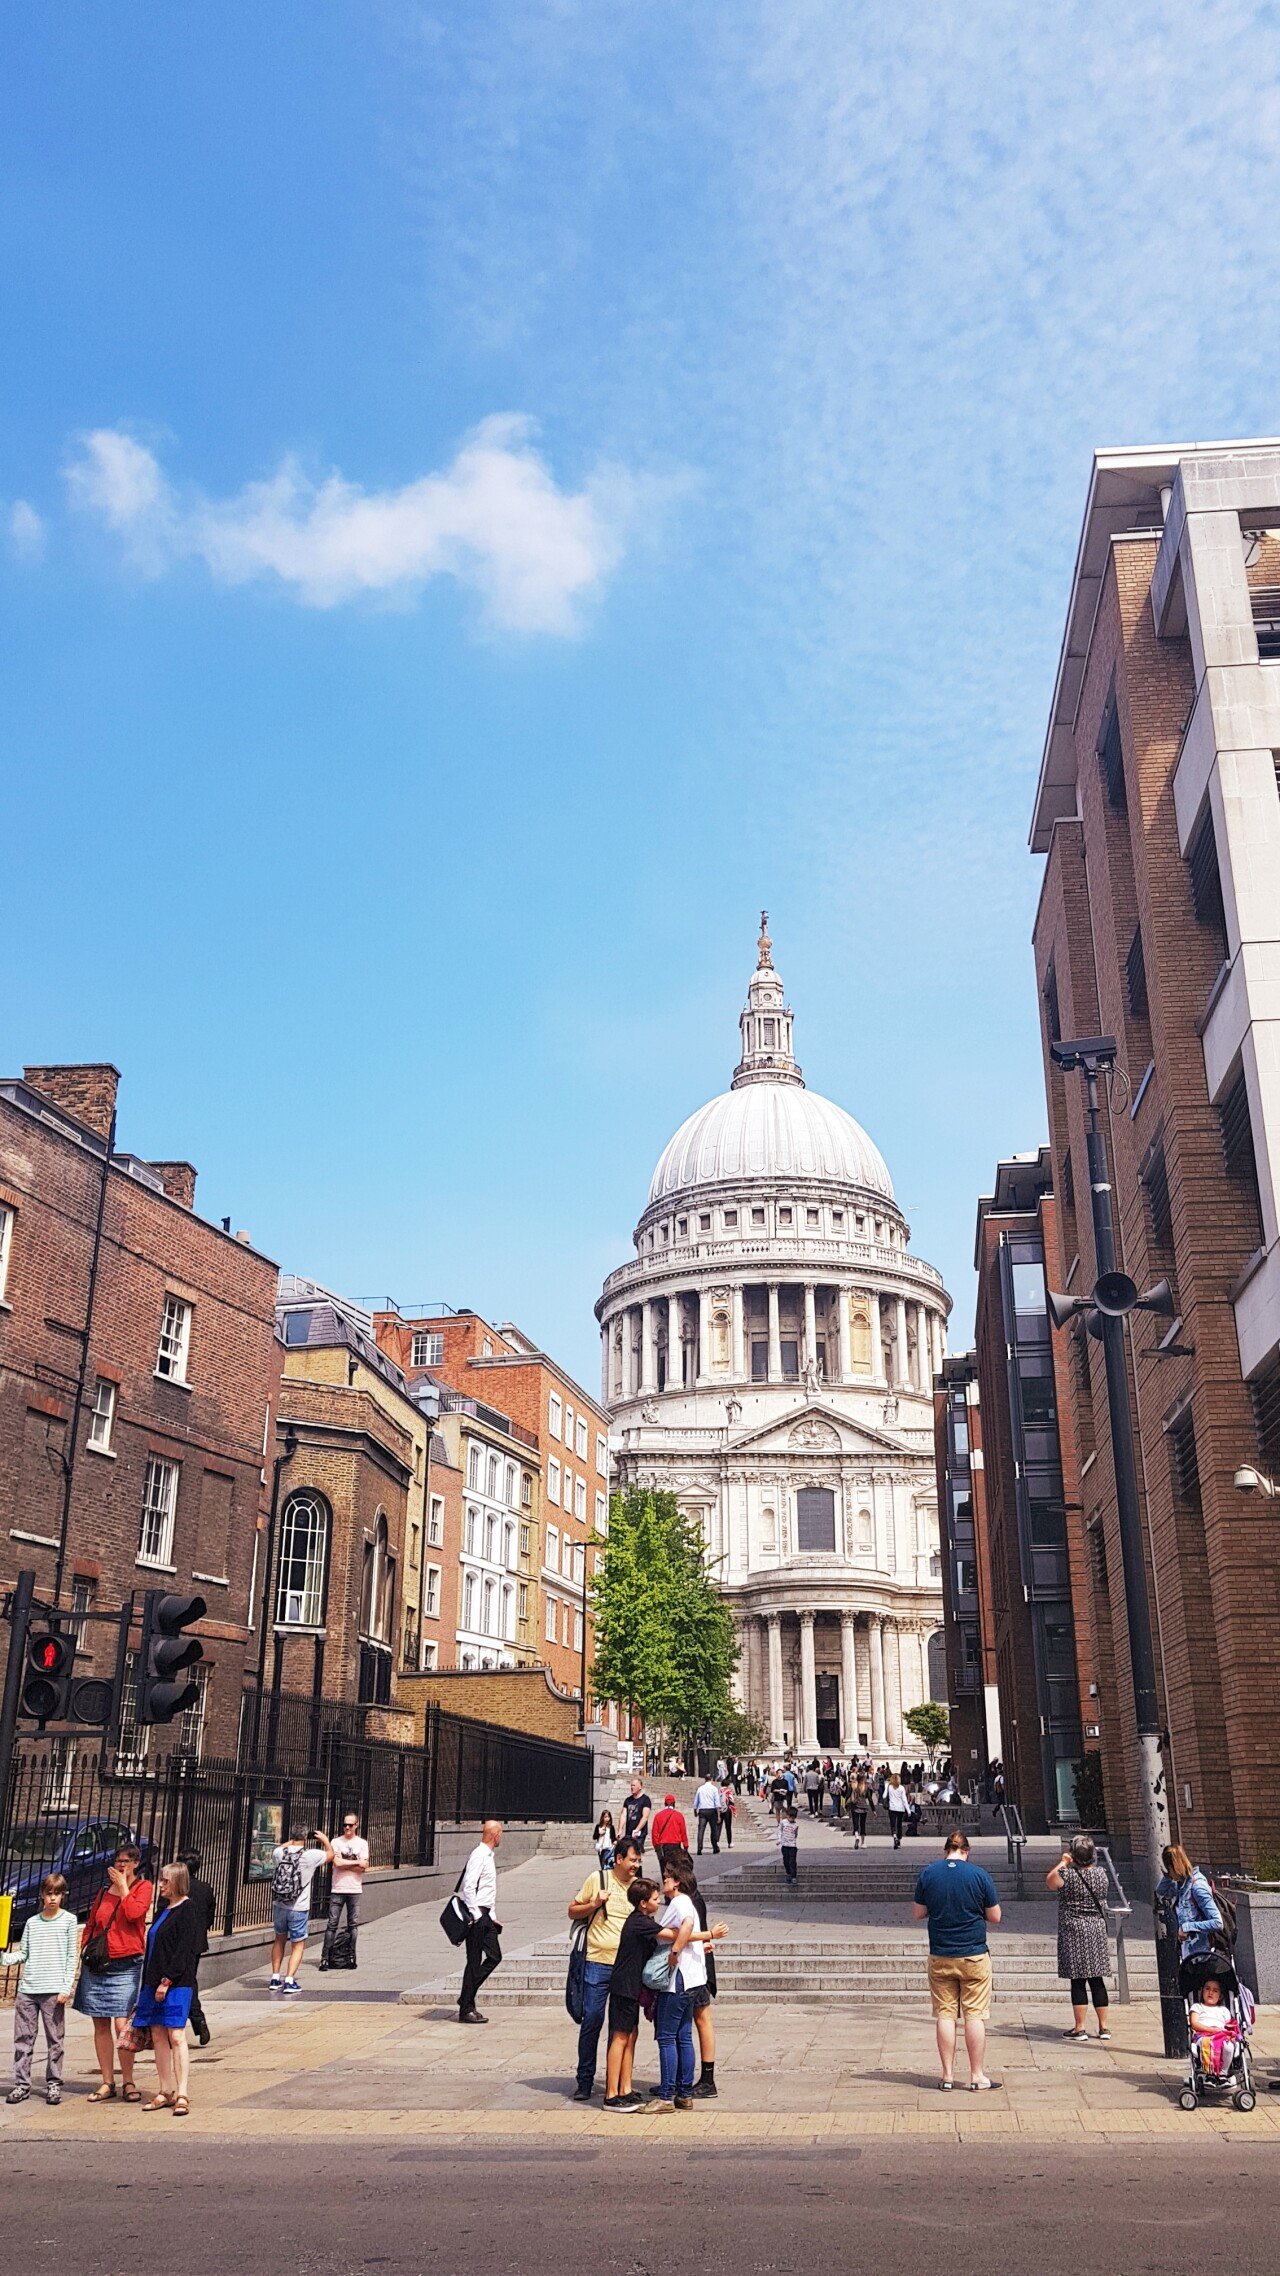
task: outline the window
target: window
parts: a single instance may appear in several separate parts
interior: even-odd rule
[[[1046,1038],[1050,1043],[1061,1040],[1061,1019],[1058,983],[1055,966],[1051,961],[1047,969],[1042,992]]]
[[[475,1612],[477,1585],[477,1576],[473,1573],[467,1573],[464,1580],[462,1625],[465,1629],[473,1631],[475,1627]]]
[[[513,1508],[519,1507],[519,1473],[515,1463],[509,1461],[506,1468],[506,1492],[505,1496],[508,1507]]]
[[[197,1664],[188,1671],[188,1679],[194,1681],[197,1687],[195,1698],[184,1708],[179,1723],[176,1751],[181,1755],[198,1759],[201,1753],[206,1714],[210,1665],[206,1662]]]
[[[820,1213],[817,1208],[809,1207],[806,1211],[806,1226],[811,1227],[818,1227],[820,1220]]]
[[[96,1380],[86,1444],[95,1451],[106,1454],[110,1449],[117,1398],[117,1385],[100,1375]]]
[[[165,1295],[155,1373],[160,1377],[179,1382],[186,1382],[192,1312],[192,1305],[173,1295]]]
[[[574,1613],[574,1626],[573,1647],[575,1651],[581,1653],[583,1642],[583,1616],[580,1609],[576,1609]]]
[[[1201,1506],[1200,1479],[1193,1416],[1189,1403],[1167,1426],[1171,1473],[1175,1499],[1185,1508],[1198,1511]]]
[[[589,1437],[587,1419],[579,1414],[575,1427],[575,1443],[578,1459],[585,1463],[588,1458],[588,1443]]]
[[[788,1206],[780,1206],[778,1210],[778,1223],[785,1225],[791,1225],[793,1218],[793,1209]]]
[[[558,1569],[560,1537],[558,1527],[548,1525],[546,1533],[544,1561],[548,1568],[553,1570]]]
[[[497,1455],[491,1453],[488,1458],[487,1473],[487,1492],[490,1499],[497,1499],[499,1494],[499,1487],[500,1465]]]
[[[573,1546],[570,1536],[566,1533],[563,1538],[562,1545],[561,1568],[564,1577],[568,1579],[572,1577],[573,1557]]]
[[[484,1553],[487,1560],[492,1561],[496,1558],[497,1529],[498,1525],[497,1517],[491,1513],[486,1517],[485,1526],[485,1538]]]
[[[573,1479],[572,1474],[566,1465],[563,1475],[563,1484],[562,1503],[566,1512],[571,1511],[573,1504]]]
[[[768,1344],[766,1339],[753,1339],[751,1343],[751,1376],[753,1381],[768,1381]]]
[[[531,1549],[531,1525],[526,1522],[520,1525],[519,1534],[519,1552],[521,1560],[525,1560],[529,1557]]]
[[[433,1640],[423,1642],[422,1647],[421,1665],[424,1672],[435,1672],[438,1660],[438,1644]]]
[[[711,1229],[711,1217],[709,1212],[699,1215],[699,1228],[700,1232],[709,1232]]]
[[[559,1440],[562,1435],[562,1401],[558,1395],[552,1394],[549,1401],[548,1427],[551,1436]]]
[[[0,1204],[0,1300],[5,1296],[15,1214],[12,1208]]]
[[[508,1585],[503,1588],[501,1598],[501,1622],[500,1633],[507,1642],[515,1639],[515,1596],[513,1587]]]
[[[738,1209],[725,1209],[723,1219],[726,1229],[732,1229],[738,1226]]]
[[[284,1316],[284,1341],[287,1347],[293,1348],[306,1346],[309,1341],[313,1313],[309,1310],[291,1311]]]
[[[472,1651],[464,1650],[461,1656],[461,1665],[464,1672],[474,1671],[476,1666],[476,1654]]]
[[[1212,809],[1206,813],[1189,846],[1186,858],[1196,919],[1211,935],[1216,943],[1220,957],[1225,958],[1227,949],[1226,921]]]
[[[275,1619],[277,1625],[316,1628],[323,1623],[329,1528],[329,1508],[318,1494],[302,1491],[289,1497],[282,1516],[280,1559],[277,1574]]]
[[[765,1211],[763,1207],[753,1207],[751,1211],[751,1222],[754,1227],[763,1227],[765,1223]]]
[[[1229,1177],[1235,1181],[1249,1209],[1253,1244],[1259,1244],[1262,1237],[1261,1208],[1250,1109],[1245,1075],[1242,1067],[1218,1107],[1221,1128],[1224,1162]]]
[[[796,1495],[797,1547],[801,1553],[833,1553],[835,1548],[835,1494],[830,1488],[800,1488]]]
[[[71,1594],[72,1627],[74,1632],[77,1652],[84,1650],[84,1640],[87,1621],[82,1615],[87,1615],[92,1606],[93,1582],[83,1578],[73,1580]]]
[[[486,1634],[496,1634],[496,1603],[497,1585],[492,1578],[486,1578],[483,1588],[482,1632]]]
[[[439,1617],[440,1605],[441,1567],[429,1564],[424,1572],[423,1611],[425,1616],[435,1618]]]
[[[572,1451],[574,1445],[575,1423],[574,1409],[566,1404],[564,1412],[564,1442],[566,1449]]]
[[[832,1209],[832,1221],[833,1227],[843,1227],[845,1217],[845,1213],[843,1209]]]
[[[444,1501],[439,1497],[431,1496],[427,1532],[428,1545],[436,1548],[443,1543]]]
[[[607,1506],[606,1497],[598,1492],[595,1497],[595,1515],[594,1520],[596,1531],[604,1532],[607,1521]]]
[[[529,1587],[527,1582],[521,1582],[518,1587],[517,1594],[517,1616],[521,1624],[527,1620],[529,1608]]]
[[[504,1549],[503,1562],[508,1569],[514,1569],[516,1561],[516,1529],[514,1523],[508,1523],[504,1529]]]
[[[526,1510],[531,1509],[533,1481],[530,1472],[521,1472],[520,1504],[521,1508]]]
[[[797,1339],[781,1338],[780,1349],[783,1381],[798,1381],[800,1372],[799,1353],[799,1343]]]
[[[115,1771],[128,1775],[135,1774],[144,1768],[151,1727],[144,1725],[140,1730],[135,1720],[137,1664],[139,1655],[134,1651],[128,1651],[125,1656],[117,1745],[114,1760]]]
[[[1142,935],[1140,925],[1135,931],[1126,958],[1125,966],[1127,1003],[1129,1012],[1134,1018],[1145,1019],[1149,1016],[1148,996]]]
[[[548,1462],[547,1481],[549,1500],[558,1504],[560,1496],[560,1463],[555,1457],[551,1457]]]
[[[411,1368],[427,1368],[442,1365],[444,1353],[444,1333],[418,1330],[413,1332],[411,1344]]]
[[[1259,1454],[1264,1461],[1280,1467],[1280,1360],[1273,1357],[1260,1372],[1251,1379],[1248,1386],[1253,1407]]]
[[[492,1356],[492,1343],[490,1338],[486,1336],[483,1341],[482,1356],[486,1358]]]
[[[148,1459],[145,1476],[140,1539],[137,1562],[147,1565],[165,1567],[172,1563],[173,1536],[180,1464],[152,1454]]]
[[[573,1551],[573,1581],[580,1587],[584,1584],[585,1576],[585,1550],[582,1544],[576,1544]]]
[[[546,1640],[553,1643],[557,1641],[556,1603],[554,1599],[548,1596],[546,1600],[545,1621],[545,1632]]]
[[[677,1232],[680,1237],[684,1237],[687,1233],[688,1226],[688,1222],[687,1218],[681,1218],[677,1220]]]
[[[464,1547],[467,1554],[476,1554],[479,1523],[479,1516],[475,1508],[469,1506],[466,1513],[464,1533]]]
[[[1121,812],[1128,810],[1122,747],[1116,703],[1113,692],[1105,710],[1096,748],[1100,770],[1109,803],[1114,810]]]
[[[409,1562],[410,1568],[416,1570],[419,1564],[421,1528],[417,1523],[413,1523],[410,1528],[409,1543]]]
[[[473,1490],[478,1490],[480,1485],[480,1450],[473,1442],[469,1447],[468,1458],[467,1481],[468,1487]]]
[[[599,1476],[608,1477],[608,1446],[607,1437],[602,1434],[597,1434],[595,1442],[595,1465]]]

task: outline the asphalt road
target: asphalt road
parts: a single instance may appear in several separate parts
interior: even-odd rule
[[[156,2138],[131,2171],[107,2147],[6,2144],[2,2201],[6,2267],[37,2276],[118,2276],[140,2266],[201,2276],[286,2267],[302,2276],[508,2276],[807,2276],[834,2268],[903,2276],[947,2266],[995,2276],[1078,2276],[1094,2271],[1274,2274],[1280,2179],[1271,2143],[1199,2140],[1193,2160],[1172,2145],[1102,2144],[1086,2153],[906,2141],[838,2151],[800,2143],[785,2153],[750,2145],[677,2147],[674,2119],[672,2155],[609,2142],[402,2146],[319,2136],[259,2147]]]

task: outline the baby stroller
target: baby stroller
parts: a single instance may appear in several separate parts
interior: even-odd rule
[[[1249,2040],[1254,2018],[1254,2001],[1247,1987],[1241,1984],[1230,1956],[1216,1952],[1183,1962],[1179,1976],[1186,2009],[1189,2049],[1187,2081],[1178,2098],[1181,2109],[1192,2111],[1218,2093],[1229,2095],[1234,2107],[1243,2112],[1255,2108]],[[1220,2048],[1215,2052],[1207,2039],[1192,2032],[1190,2012],[1207,1980],[1216,1979],[1223,1993],[1223,2033]]]

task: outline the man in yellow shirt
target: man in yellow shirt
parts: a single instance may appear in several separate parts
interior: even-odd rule
[[[612,1867],[606,1873],[593,1873],[584,1883],[567,1909],[570,1922],[587,1921],[583,2014],[579,2034],[575,2101],[588,2102],[593,2094],[598,2043],[606,2014],[610,1981],[624,1923],[631,1913],[627,1892],[640,1869],[641,1855],[637,1841],[625,1836],[616,1845]]]

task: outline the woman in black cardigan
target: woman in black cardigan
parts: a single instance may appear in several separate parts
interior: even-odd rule
[[[186,2031],[204,1939],[204,1921],[189,1902],[189,1873],[184,1863],[165,1864],[159,1878],[159,1893],[164,1906],[149,1931],[143,1970],[143,1983],[133,2020],[137,2028],[150,2027],[160,2090],[145,2107],[151,2111],[170,2108],[175,2116],[188,2115],[188,2054]]]

